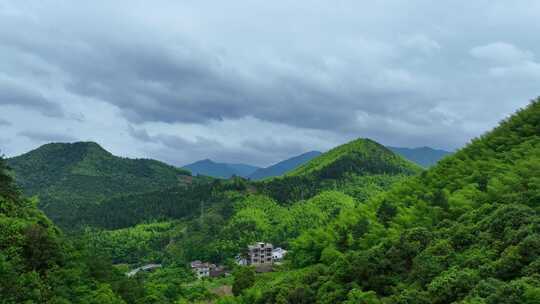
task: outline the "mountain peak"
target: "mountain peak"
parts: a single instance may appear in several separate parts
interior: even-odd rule
[[[349,171],[359,172],[382,173],[382,171],[390,171],[386,173],[396,173],[400,172],[409,174],[420,171],[420,168],[415,164],[395,154],[390,150],[384,146],[373,140],[368,138],[359,138],[332,149],[287,174],[291,176],[298,175],[307,175],[316,174],[329,175],[344,174]]]

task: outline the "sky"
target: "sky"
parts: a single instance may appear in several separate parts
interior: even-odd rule
[[[95,141],[114,154],[129,157],[158,159],[179,166],[204,158],[225,162],[239,162],[263,166],[311,150],[325,150],[359,137],[370,138],[386,145],[406,147],[427,146],[449,150],[458,149],[540,95],[540,0],[375,1],[315,0],[276,1],[248,0],[217,1],[197,0],[157,1],[49,1],[0,0],[0,151],[7,156],[18,155],[49,142]]]

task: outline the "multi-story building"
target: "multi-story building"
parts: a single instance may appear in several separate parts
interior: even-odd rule
[[[273,249],[273,245],[269,243],[259,242],[255,244],[248,246],[248,264],[252,265],[256,265],[273,264],[273,258],[272,253]]]

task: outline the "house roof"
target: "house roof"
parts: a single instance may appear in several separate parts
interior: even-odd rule
[[[216,266],[217,265],[206,262],[202,262],[198,260],[194,261],[193,260],[190,264],[191,268],[215,268]]]

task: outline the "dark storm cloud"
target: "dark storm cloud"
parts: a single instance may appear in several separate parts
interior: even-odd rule
[[[17,133],[18,136],[22,136],[27,138],[33,141],[38,143],[57,142],[72,142],[77,140],[77,138],[65,134],[49,132],[31,131],[22,131]]]

